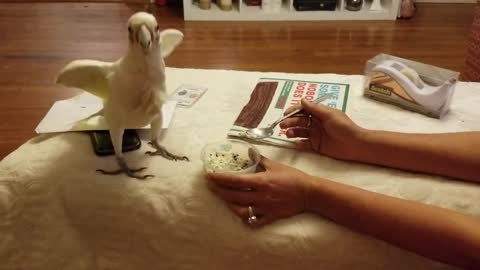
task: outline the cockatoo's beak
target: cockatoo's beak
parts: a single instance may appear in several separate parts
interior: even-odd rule
[[[143,24],[138,32],[138,41],[145,53],[149,52],[152,46],[152,36],[150,32],[146,26],[144,25]]]

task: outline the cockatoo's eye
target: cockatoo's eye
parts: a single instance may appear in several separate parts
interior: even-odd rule
[[[129,26],[128,28],[129,38],[130,42],[134,42],[135,40],[135,38],[133,34],[132,28]]]

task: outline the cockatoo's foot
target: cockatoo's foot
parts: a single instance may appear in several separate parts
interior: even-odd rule
[[[142,180],[146,179],[150,177],[154,177],[154,175],[135,175],[134,173],[140,172],[146,169],[146,167],[144,167],[137,169],[130,169],[123,158],[118,158],[117,156],[117,161],[120,167],[120,169],[112,171],[106,171],[102,169],[98,169],[97,172],[108,175],[118,175],[123,173],[132,178],[134,178]]]
[[[157,151],[154,152],[148,151],[144,153],[147,154],[151,156],[161,156],[169,160],[175,160],[173,161],[182,160],[189,161],[188,157],[184,156],[181,156],[173,154],[168,151],[162,146],[155,142],[149,142],[149,145],[153,146]]]

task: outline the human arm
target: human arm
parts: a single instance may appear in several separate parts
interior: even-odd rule
[[[351,229],[370,235],[423,256],[450,264],[472,269],[480,264],[480,218],[465,215],[449,210],[391,197],[309,175],[288,166],[263,158],[261,163],[265,168],[265,172],[253,174],[209,174],[209,185],[212,191],[225,201],[228,207],[246,223],[248,216],[248,206],[252,206],[259,222],[252,226],[262,226],[283,218],[287,218],[304,212],[308,212],[322,216]]]
[[[311,127],[307,127],[307,117],[294,117],[283,121],[280,126],[287,129],[287,136],[291,138],[303,138],[296,141],[296,145],[299,149],[317,152],[338,159],[355,161],[414,171],[447,176],[469,181],[480,182],[480,132],[461,132],[455,133],[421,134],[394,132],[371,130],[357,126],[344,112],[321,105],[314,104],[302,99],[302,105],[307,114],[312,115]],[[296,108],[292,107],[287,112]]]

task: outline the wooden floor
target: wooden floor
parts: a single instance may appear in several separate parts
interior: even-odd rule
[[[178,28],[185,33],[185,42],[167,61],[167,66],[178,67],[317,73],[333,73],[356,74],[362,73],[365,61],[376,54],[382,52],[396,55],[459,71],[463,69],[466,46],[474,8],[474,4],[419,4],[415,19],[383,22],[219,22],[183,22],[181,10],[163,7],[157,9],[142,5],[126,5],[118,3],[104,4],[41,3],[29,4],[0,3],[0,159],[5,156],[34,135],[34,128],[55,100],[71,97],[80,91],[65,89],[54,84],[55,73],[70,60],[80,58],[89,58],[112,61],[122,55],[126,47],[127,30],[125,24],[129,15],[140,10],[149,10],[155,13],[162,26]]]

